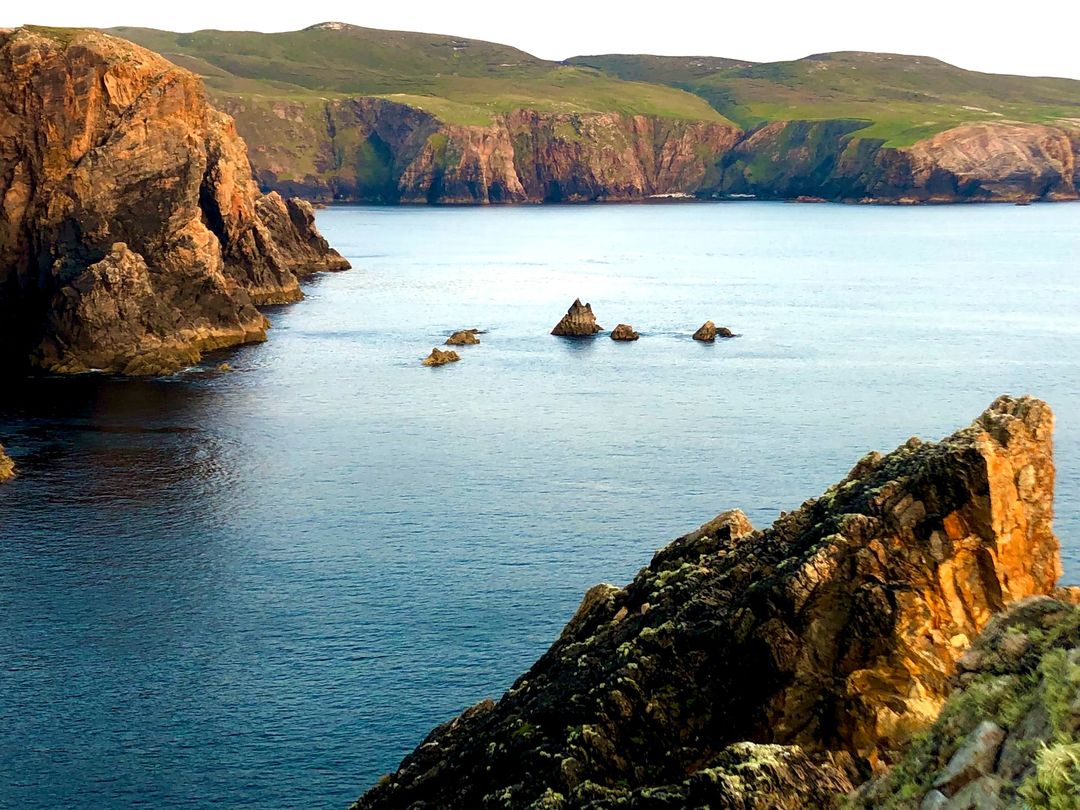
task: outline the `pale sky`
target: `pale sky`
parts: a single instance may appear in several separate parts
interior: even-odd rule
[[[971,70],[1080,78],[1080,50],[1077,46],[1080,12],[1078,0],[1045,0],[1038,2],[950,0],[887,2],[876,0],[786,0],[620,3],[556,0],[497,2],[490,0],[402,0],[372,3],[354,0],[243,3],[226,0],[81,0],[55,0],[41,4],[5,0],[0,7],[0,28],[30,24],[101,27],[131,25],[183,31],[208,28],[271,31],[296,30],[319,22],[338,21],[364,26],[450,34],[505,43],[547,59],[562,59],[573,55],[615,52],[723,56],[760,61],[791,59],[833,50],[868,50],[934,56]]]

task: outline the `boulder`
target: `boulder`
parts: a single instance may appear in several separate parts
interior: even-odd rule
[[[479,334],[479,329],[468,329],[454,332],[445,342],[445,345],[461,346],[462,345],[476,345],[480,343]]]
[[[612,331],[610,335],[611,339],[617,341],[635,341],[639,339],[640,335],[635,331],[631,325],[619,323]]]
[[[398,769],[361,798],[355,808],[533,806],[558,793],[565,807],[799,807],[799,790],[824,785],[845,793],[856,773],[879,772],[902,755],[909,740],[932,723],[951,692],[958,658],[996,614],[1027,595],[1052,593],[1061,569],[1053,526],[1052,414],[1046,404],[1031,398],[1001,397],[970,426],[939,442],[909,441],[891,453],[866,455],[844,480],[762,530],[753,530],[743,514],[729,511],[659,553],[628,586],[592,588],[568,627],[547,652],[482,714],[466,714],[435,729]],[[948,760],[918,769],[926,785],[911,807],[916,807]],[[763,786],[751,805],[742,775]]]
[[[993,771],[1001,746],[1006,736],[1006,731],[992,721],[986,720],[979,724],[971,733],[965,742],[955,753],[942,773],[934,780],[933,787],[947,795],[953,795],[969,783]]]
[[[444,350],[434,347],[430,355],[421,361],[423,366],[439,366],[460,360],[460,356],[453,350]]]
[[[591,336],[601,331],[601,327],[597,323],[590,304],[582,304],[581,299],[576,299],[569,309],[566,314],[554,328],[550,334],[557,336],[574,337]]]
[[[0,261],[0,362],[59,373],[97,370],[134,375],[169,373],[197,361],[203,351],[264,339],[268,323],[256,307],[301,299],[299,276],[349,265],[318,233],[310,205],[273,195],[259,196],[245,148],[230,117],[209,106],[201,79],[150,51],[99,31],[27,27],[0,31]]]

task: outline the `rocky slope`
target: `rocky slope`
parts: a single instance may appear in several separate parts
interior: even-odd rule
[[[965,808],[1073,808],[1080,803],[1080,607],[1075,606],[1080,593],[1073,588],[1068,602],[1040,596],[1025,600],[996,618],[959,661],[955,692],[932,727],[917,739],[902,760],[887,774],[866,784],[855,797],[854,807],[881,810],[945,810]]]
[[[57,372],[79,372],[94,369],[130,374],[168,373],[197,360],[202,351],[264,338],[267,322],[255,306],[300,299],[298,274],[348,267],[318,234],[307,203],[259,196],[242,141],[231,118],[210,106],[198,77],[133,44],[98,32],[24,28],[0,32],[0,237],[0,345],[5,363]]]
[[[886,456],[871,452],[840,483],[764,530],[754,530],[741,512],[729,512],[669,545],[624,589],[601,584],[591,589],[555,644],[498,702],[484,701],[431,733],[394,774],[383,778],[354,807],[710,807],[745,808],[828,806],[870,774],[897,761],[912,735],[935,720],[967,647],[998,611],[1024,597],[1052,592],[1059,573],[1058,544],[1052,530],[1052,413],[1040,400],[1002,397],[969,427],[936,444],[912,440]]]

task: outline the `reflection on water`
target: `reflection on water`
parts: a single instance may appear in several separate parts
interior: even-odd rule
[[[270,342],[226,353],[234,374],[200,369],[167,380],[39,379],[6,384],[0,402],[0,436],[22,471],[0,494],[0,806],[37,808],[78,800],[80,806],[344,807],[435,725],[483,696],[496,696],[551,642],[589,584],[628,580],[660,544],[727,508],[740,505],[761,526],[839,479],[869,448],[889,449],[913,434],[936,437],[965,424],[1002,391],[1043,395],[1058,413],[1058,525],[1068,577],[1080,582],[1080,323],[1075,258],[1080,252],[1080,206],[885,208],[754,204],[495,209],[333,209],[320,212],[320,226],[357,268],[310,284],[306,302],[273,310]],[[577,296],[591,302],[601,325],[634,324],[638,342],[557,339],[547,334]],[[454,329],[476,326],[488,331],[453,367],[422,369],[418,360]],[[701,345],[689,337],[706,318],[744,335],[737,340]]]

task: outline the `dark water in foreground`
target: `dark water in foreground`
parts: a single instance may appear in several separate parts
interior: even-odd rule
[[[159,381],[43,380],[7,387],[0,401],[0,435],[24,473],[0,494],[0,807],[343,807],[439,723],[484,696],[497,696],[553,639],[589,584],[627,581],[659,545],[728,507],[741,506],[759,526],[837,481],[869,448],[890,449],[914,433],[935,438],[969,422],[1001,391],[1047,397],[1058,413],[1058,520],[1068,578],[1080,582],[1080,205],[916,209],[739,204],[489,209],[336,209],[320,212],[319,224],[357,269],[311,283],[306,302],[274,312],[271,341],[226,354],[234,374],[199,370]],[[604,327],[630,321],[644,335],[637,344],[563,342],[546,334],[576,295],[592,302]],[[425,370],[417,362],[452,329],[469,325],[491,330],[456,366]],[[707,317],[744,334],[735,341],[699,346],[688,336]]]

